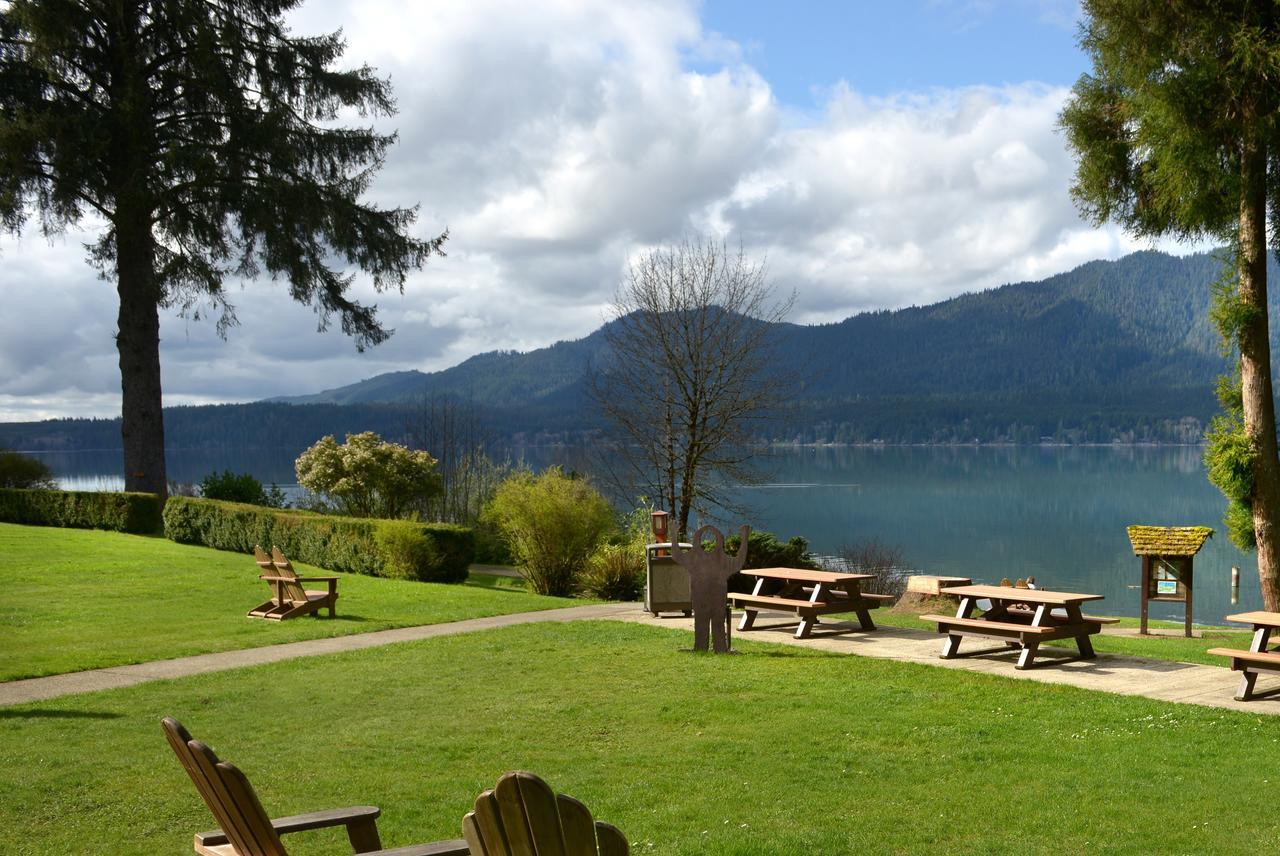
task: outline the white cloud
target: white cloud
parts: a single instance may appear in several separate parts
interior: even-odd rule
[[[794,321],[835,321],[859,310],[925,303],[966,291],[1052,274],[1096,257],[1120,255],[1133,247],[1115,230],[1096,231],[1079,221],[1067,195],[1073,165],[1053,127],[1066,92],[1033,84],[867,98],[841,84],[828,90],[822,114],[802,117],[782,108],[736,44],[702,30],[692,0],[627,4],[608,1],[426,3],[403,0],[316,1],[303,6],[293,24],[299,34],[345,27],[350,62],[368,62],[393,79],[401,112],[387,123],[401,134],[373,191],[380,204],[421,205],[417,234],[430,237],[449,227],[448,255],[411,276],[404,294],[374,295],[363,280],[355,288],[397,332],[389,342],[362,355],[335,329],[319,335],[311,309],[293,304],[281,284],[251,283],[234,295],[241,324],[220,342],[209,325],[166,316],[161,325],[167,403],[236,400],[316,391],[391,370],[444,368],[486,349],[530,349],[588,333],[599,325],[629,254],[696,229],[717,232],[768,258],[772,279],[798,296]],[[0,239],[0,286],[13,310],[0,317],[0,418],[114,414],[119,406],[114,347],[114,290],[85,265],[78,233],[50,245],[34,235]]]

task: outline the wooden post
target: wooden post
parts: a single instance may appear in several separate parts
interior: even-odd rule
[[[1148,635],[1148,600],[1151,581],[1151,557],[1143,555],[1142,560],[1140,627],[1140,635]]]
[[[1194,558],[1188,558],[1186,564],[1186,579],[1182,581],[1185,588],[1185,607],[1184,634],[1186,638],[1192,638],[1193,596],[1192,586],[1193,578],[1193,570]]]

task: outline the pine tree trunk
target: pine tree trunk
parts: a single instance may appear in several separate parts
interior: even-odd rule
[[[1266,255],[1266,153],[1259,139],[1245,141],[1242,151],[1241,178],[1239,298],[1242,304],[1255,310],[1240,332],[1239,342],[1244,426],[1256,452],[1253,470],[1254,482],[1252,508],[1260,584],[1265,608],[1271,611],[1280,610],[1280,499],[1280,457],[1277,453],[1276,427],[1269,344]]]
[[[136,42],[142,27],[141,4],[130,2],[118,4],[108,32],[112,62],[108,119],[112,148],[108,181],[115,206],[112,218],[119,303],[117,342],[122,388],[122,437],[125,490],[155,493],[165,499],[167,492],[159,348],[159,306],[162,295],[155,268],[155,248],[151,221],[154,205],[149,190],[156,149],[153,138],[152,92],[141,65],[141,57]]]
[[[159,345],[159,294],[156,284],[149,218],[143,213],[117,210],[116,241],[119,306],[117,342],[122,385],[122,431],[125,489],[167,496],[167,489]]]

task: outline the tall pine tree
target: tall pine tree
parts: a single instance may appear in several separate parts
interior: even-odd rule
[[[395,106],[389,84],[368,67],[336,70],[345,46],[340,34],[296,38],[282,19],[301,0],[13,0],[0,4],[0,219],[7,231],[19,231],[33,211],[47,235],[89,218],[106,224],[89,257],[117,285],[119,304],[117,339],[122,387],[122,432],[126,490],[166,492],[159,348],[159,309],[173,306],[196,315],[213,308],[221,331],[236,320],[223,283],[229,278],[251,279],[263,273],[287,280],[292,298],[315,306],[323,329],[335,315],[360,350],[388,338],[374,311],[346,296],[356,267],[368,273],[376,289],[403,288],[406,274],[440,252],[446,235],[423,241],[409,235],[416,209],[385,209],[359,201],[396,136],[336,124],[340,111],[355,110],[362,116],[391,115]]]
[[[1097,222],[1116,221],[1137,235],[1219,239],[1234,249],[1234,261],[1218,291],[1215,316],[1230,347],[1239,353],[1239,376],[1224,383],[1219,393],[1228,412],[1215,425],[1206,457],[1211,477],[1232,502],[1226,523],[1234,542],[1256,547],[1261,588],[1267,609],[1280,610],[1280,475],[1268,329],[1266,259],[1269,223],[1274,242],[1280,213],[1280,20],[1274,0],[1085,0],[1082,46],[1092,59],[1093,71],[1080,79],[1060,120],[1079,159],[1073,193],[1082,211]]]

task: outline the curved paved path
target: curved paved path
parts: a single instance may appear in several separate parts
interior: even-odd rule
[[[636,609],[631,604],[604,604],[492,616],[453,622],[409,627],[177,658],[0,683],[0,706],[46,700],[66,695],[132,686],[141,683],[299,658],[351,651],[403,642],[540,621],[565,621],[611,617],[620,612]]]
[[[1009,678],[1070,685],[1091,690],[1280,716],[1280,696],[1238,703],[1233,698],[1239,677],[1227,668],[1180,663],[1101,653],[1093,661],[1052,662],[1053,649],[1047,645],[1042,649],[1045,664],[1024,672],[1013,669],[1016,652],[1001,649],[945,661],[939,658],[941,640],[938,633],[884,626],[873,632],[860,632],[855,624],[825,618],[811,639],[793,639],[794,624],[783,623],[791,616],[761,612],[754,630],[734,637],[801,646],[836,653],[858,655],[998,675]],[[691,618],[653,618],[636,604],[602,604],[506,615],[306,641],[0,683],[0,706],[47,700],[61,696],[129,686],[152,681],[455,634],[535,622],[610,619],[663,627],[691,629]],[[968,640],[966,650],[981,651],[982,640]]]

